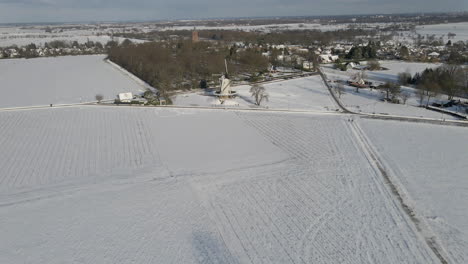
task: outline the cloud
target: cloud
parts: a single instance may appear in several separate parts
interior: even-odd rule
[[[145,20],[191,18],[231,17],[264,16],[331,15],[348,14],[390,13],[456,11],[467,10],[468,6],[465,0],[372,0],[229,0],[78,0],[0,0],[0,23],[17,22],[28,22],[85,21],[124,20]]]

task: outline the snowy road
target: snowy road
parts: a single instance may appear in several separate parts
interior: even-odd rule
[[[272,113],[202,111],[189,109],[107,108],[85,107],[28,111],[0,112],[0,165],[2,172],[0,179],[0,257],[1,263],[228,263],[439,263],[437,259],[385,185],[381,176],[356,140],[346,116]]]

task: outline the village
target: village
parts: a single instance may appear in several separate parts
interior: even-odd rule
[[[376,263],[465,263],[468,258],[468,191],[467,165],[468,133],[468,12],[449,13],[327,16],[323,17],[284,17],[163,20],[159,21],[13,24],[0,25],[0,263],[279,263],[343,263],[347,264]]]

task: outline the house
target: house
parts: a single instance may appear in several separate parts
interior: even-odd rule
[[[303,69],[308,70],[312,70],[314,68],[313,63],[314,62],[308,61],[304,61],[302,65],[303,65]]]
[[[120,93],[118,96],[118,98],[120,102],[129,103],[133,100],[133,94],[130,92],[126,93]]]
[[[433,53],[429,53],[428,56],[432,58],[437,58],[441,55],[440,54],[436,52],[431,52]]]
[[[334,62],[339,59],[339,56],[335,55],[325,54],[320,54],[318,58],[321,63],[329,63]]]
[[[277,60],[286,62],[290,62],[292,61],[292,57],[289,55],[279,55],[277,58]]]
[[[18,51],[17,50],[12,48],[12,49],[7,50],[8,54],[9,52],[9,57],[12,58],[18,57],[19,55]]]

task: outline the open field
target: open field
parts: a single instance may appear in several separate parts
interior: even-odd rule
[[[412,75],[418,72],[420,73],[427,68],[437,68],[443,64],[437,63],[422,63],[416,62],[394,61],[379,61],[382,67],[386,68],[386,70],[376,71],[366,71],[367,77],[370,80],[380,82],[384,82],[389,81],[398,82],[398,73],[408,72]],[[331,65],[324,65],[323,68],[328,75],[333,76],[340,76],[344,78],[348,78],[358,71],[351,69],[345,72],[338,70],[333,69]]]
[[[384,102],[379,99],[385,98],[385,92],[377,89],[360,89],[358,93],[355,88],[348,85],[344,85],[344,93],[340,99],[347,108],[352,111],[366,113],[388,114],[392,115],[440,119],[458,119],[450,115],[432,111],[420,107],[420,100],[417,96],[414,88],[402,86],[400,91],[409,95],[406,104],[395,104]],[[366,77],[365,79],[371,81],[376,86],[388,81],[394,82],[398,82],[398,73],[407,71],[412,75],[418,72],[422,72],[427,68],[436,68],[441,64],[423,63],[412,63],[396,61],[383,61],[381,65],[389,70],[375,71],[365,71]],[[359,70],[349,70],[345,72],[332,68],[332,65],[326,65],[322,68],[329,80],[345,83],[353,77]],[[430,102],[443,102],[447,98],[444,94],[431,99]]]
[[[103,45],[112,40],[120,42],[124,40],[123,38],[115,37],[111,37],[112,31],[117,29],[70,29],[60,32],[45,32],[44,26],[40,26],[25,28],[14,26],[8,27],[4,26],[0,26],[0,47],[7,47],[15,45],[20,47],[33,43],[38,46],[44,46],[45,42],[59,41],[63,41],[71,43],[75,41],[81,44],[83,44],[89,41],[98,42]],[[131,40],[135,42],[142,42],[144,41],[133,39]],[[78,24],[76,27],[80,27]]]
[[[348,24],[325,25],[314,23],[292,23],[288,24],[278,24],[256,25],[234,25],[212,26],[197,26],[196,28],[199,30],[225,30],[250,31],[273,32],[277,31],[298,30],[310,30],[331,31],[342,30],[348,28]],[[190,26],[177,26],[165,27],[158,29],[163,31],[168,30],[193,30],[194,27],[189,25]],[[367,26],[366,24],[361,26]]]
[[[431,111],[419,106],[419,100],[414,95],[410,98],[408,100],[406,104],[396,104],[380,101],[380,99],[385,97],[385,93],[378,90],[362,89],[358,92],[356,92],[355,88],[347,85],[345,87],[345,92],[340,99],[347,109],[360,113],[366,113],[392,115],[413,117],[426,118],[452,120],[457,120],[458,118],[447,114]],[[407,87],[402,87],[402,91],[410,93],[414,93],[414,89]]]
[[[71,262],[100,263],[156,262],[163,263],[437,263],[437,259],[409,219],[403,212],[365,152],[347,116],[310,114],[257,113],[208,110],[185,110],[85,106],[29,111],[0,112],[0,165],[2,172],[0,182],[0,263],[56,263]]]
[[[468,259],[468,212],[467,208],[468,200],[468,158],[468,128],[448,127],[434,125],[379,121],[375,120],[361,120],[362,126],[375,148],[381,156],[389,169],[407,192],[408,198],[434,231],[450,256],[450,263],[466,263]]]
[[[273,109],[298,110],[331,111],[335,111],[337,108],[320,76],[315,76],[291,80],[281,81],[263,84],[269,96],[269,100],[262,102],[261,107]],[[176,96],[174,100],[174,104],[180,106],[220,106],[219,100],[215,97],[204,94],[204,92],[191,92],[182,94]],[[242,85],[231,88],[240,95],[235,99],[229,100],[229,104],[241,107],[256,107],[255,102],[250,92],[251,85]]]
[[[457,35],[452,39],[452,42],[461,41],[468,41],[468,22],[463,22],[459,23],[455,23],[439,24],[432,25],[416,26],[416,32],[424,36],[429,35],[434,35],[438,38],[442,36],[445,41],[448,41],[448,33],[454,33]]]
[[[55,104],[65,104],[96,101],[95,94],[103,94],[107,100],[116,98],[117,94],[123,92],[132,92],[136,93],[144,91],[145,89],[113,66],[104,61],[105,56],[101,55],[94,56],[75,56],[29,59],[22,59],[0,60],[0,91],[2,95],[0,98],[0,108],[32,106]]]

